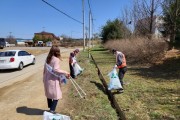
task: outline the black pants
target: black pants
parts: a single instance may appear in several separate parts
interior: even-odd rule
[[[126,74],[127,68],[128,67],[124,67],[119,69],[119,74],[118,74],[120,81],[120,82],[123,87],[123,79],[125,72]]]
[[[48,108],[50,108],[51,111],[55,111],[58,101],[59,100],[55,100],[47,98]]]
[[[72,65],[69,63],[70,72],[70,76],[73,78],[75,78],[74,70]]]

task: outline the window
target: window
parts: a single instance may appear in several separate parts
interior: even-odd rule
[[[15,56],[15,53],[17,52],[13,51],[10,51],[6,52],[0,52],[0,57],[6,57]]]
[[[19,51],[18,56],[26,56],[30,55],[28,52],[24,51]]]
[[[24,51],[22,51],[24,56],[30,55],[28,52]]]
[[[18,54],[18,56],[23,56],[23,55],[22,51],[19,51]]]

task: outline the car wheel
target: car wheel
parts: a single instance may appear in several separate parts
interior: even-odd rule
[[[22,61],[19,65],[19,70],[22,70],[23,69],[23,65]]]
[[[34,65],[36,61],[34,57],[32,64]]]

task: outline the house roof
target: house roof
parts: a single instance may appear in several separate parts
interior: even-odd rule
[[[52,33],[43,31],[39,33],[34,33],[37,34],[48,34],[55,35]]]
[[[33,33],[36,35],[51,35],[55,38],[59,40],[59,37],[56,36],[52,33],[43,31],[39,33]]]

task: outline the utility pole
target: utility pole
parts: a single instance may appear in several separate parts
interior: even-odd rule
[[[91,11],[89,11],[89,36],[88,49],[88,56],[90,59],[90,51],[91,39]]]
[[[94,34],[93,32],[95,31],[93,31],[94,27],[93,18],[91,19],[92,21],[92,42],[91,43],[93,48],[93,46]]]
[[[82,0],[82,7],[83,19],[83,39],[84,43],[83,47],[83,51],[85,51],[85,18],[84,5],[84,0]]]
[[[88,35],[88,27],[85,27],[85,38],[87,41]]]
[[[11,36],[12,32],[9,32],[9,36],[11,39]]]

